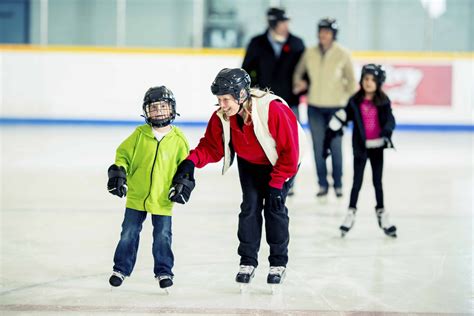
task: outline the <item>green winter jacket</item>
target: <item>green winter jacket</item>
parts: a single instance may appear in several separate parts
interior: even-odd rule
[[[173,204],[168,198],[168,194],[172,181],[174,175],[180,162],[184,160],[188,155],[189,151],[189,145],[183,133],[179,128],[172,126],[172,129],[159,143],[154,135],[150,125],[145,124],[140,126],[117,148],[115,164],[125,168],[127,175],[127,183],[128,187],[126,207],[141,211],[146,211],[152,214],[159,215],[171,216]]]

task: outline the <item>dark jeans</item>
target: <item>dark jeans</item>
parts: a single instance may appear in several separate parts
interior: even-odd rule
[[[328,188],[329,186],[327,179],[327,170],[326,161],[323,157],[323,147],[326,130],[330,120],[335,112],[336,112],[341,108],[322,108],[308,105],[308,121],[311,132],[313,143],[314,158],[316,163],[316,167],[319,187]],[[332,141],[330,145],[332,165],[334,185],[335,188],[342,188],[342,136],[336,136]]]
[[[375,190],[376,200],[376,208],[384,208],[383,195],[382,181],[383,163],[383,148],[375,148],[373,149],[367,149],[365,153],[354,157],[354,167],[353,186],[351,191],[350,202],[349,207],[356,208],[357,203],[360,190],[362,185],[365,167],[368,158],[371,164],[372,170],[372,179]]]
[[[241,257],[240,264],[257,267],[258,263],[258,253],[260,246],[263,219],[262,216],[262,208],[265,221],[265,229],[267,242],[270,248],[270,254],[268,259],[271,266],[286,266],[288,259],[289,229],[289,223],[288,210],[285,205],[279,209],[272,209],[263,203],[268,195],[268,184],[270,180],[270,174],[272,170],[273,166],[258,165],[252,164],[238,157],[238,165],[240,181],[243,195],[239,217],[238,236],[240,243],[238,249],[238,253]],[[285,202],[288,191],[294,179],[294,177],[284,184],[282,192],[283,196],[283,201]]]
[[[136,261],[139,244],[139,236],[142,229],[142,225],[147,216],[147,212],[126,208],[122,228],[121,236],[115,252],[113,270],[128,276],[132,273]],[[164,275],[168,275],[173,276],[172,269],[174,262],[174,257],[171,249],[172,235],[171,229],[172,225],[172,216],[152,215],[153,233],[153,242],[152,251],[154,259],[154,272],[155,276]]]

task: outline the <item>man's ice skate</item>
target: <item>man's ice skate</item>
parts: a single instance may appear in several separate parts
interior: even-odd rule
[[[317,198],[320,203],[325,203],[327,202],[328,188],[326,187],[320,187],[320,188],[316,195]]]
[[[335,194],[338,199],[342,198],[343,196],[343,191],[341,187],[337,187],[339,188],[335,188]]]
[[[240,265],[239,271],[237,275],[236,276],[236,282],[240,284],[240,292],[243,293],[247,288],[254,276],[255,272],[255,267],[248,265]]]
[[[354,208],[349,208],[346,216],[343,222],[339,228],[341,232],[341,237],[344,237],[347,233],[353,226],[355,222],[355,217],[356,209]]]
[[[271,290],[273,295],[276,291],[278,285],[282,284],[285,278],[286,274],[286,267],[282,266],[270,266],[269,275],[268,273],[267,279],[267,283],[271,285]]]
[[[125,275],[117,271],[113,271],[113,272],[110,278],[109,279],[109,284],[113,287],[118,287],[122,284],[124,279],[125,279]]]
[[[376,213],[379,227],[383,230],[386,235],[395,238],[397,237],[396,230],[397,232],[396,226],[392,225],[390,222],[389,217],[389,213],[383,208],[378,208],[377,210],[376,208]]]
[[[166,294],[169,294],[169,289],[173,284],[172,276],[168,275],[162,275],[155,277],[156,279],[159,283],[160,288],[164,290]]]

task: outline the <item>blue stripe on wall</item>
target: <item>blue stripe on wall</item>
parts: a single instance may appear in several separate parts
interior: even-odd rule
[[[103,120],[81,119],[57,119],[35,118],[0,118],[0,126],[24,125],[57,126],[59,125],[64,126],[82,126],[86,125],[91,126],[124,126],[131,125],[133,126],[143,124],[143,120]],[[462,124],[398,124],[396,128],[398,130],[413,131],[424,132],[422,131],[437,132],[474,132],[474,125]],[[205,127],[208,122],[202,121],[176,121],[175,124],[179,126],[188,127]],[[309,128],[306,124],[304,127]]]

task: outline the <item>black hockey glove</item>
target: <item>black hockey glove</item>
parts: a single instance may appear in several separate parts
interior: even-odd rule
[[[110,193],[118,196],[121,198],[127,195],[126,174],[125,170],[121,165],[120,167],[114,164],[109,167],[108,171],[108,175],[109,179],[107,184],[107,188]]]
[[[169,191],[168,199],[172,201],[181,204],[185,204],[189,201],[191,193],[195,186],[194,172],[195,164],[190,160],[186,159],[180,163],[174,176],[172,181],[172,185]]]
[[[276,211],[281,209],[284,205],[283,201],[282,190],[269,186],[268,189],[268,195],[266,203],[271,207],[269,208]]]

